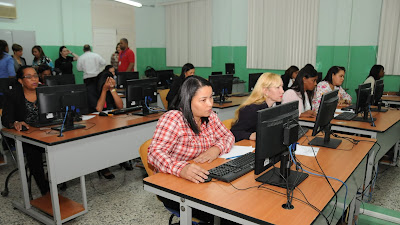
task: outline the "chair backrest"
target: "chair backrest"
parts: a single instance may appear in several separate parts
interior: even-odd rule
[[[148,175],[148,176],[152,176],[154,173],[154,167],[148,163],[148,157],[147,152],[148,154],[148,148],[151,143],[152,139],[149,139],[140,146],[139,151],[140,156],[143,164]]]
[[[166,97],[168,93],[171,90],[169,89],[162,89],[164,90],[160,90],[158,91],[160,95],[160,97],[164,106],[164,110],[165,108],[167,111],[168,107],[168,103],[166,99]]]
[[[230,130],[232,126],[232,124],[234,120],[235,119],[228,119],[221,122],[226,126],[226,128]]]

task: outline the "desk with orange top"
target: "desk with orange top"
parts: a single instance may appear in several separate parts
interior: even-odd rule
[[[383,95],[382,98],[382,102],[386,105],[400,105],[400,96],[396,95]]]
[[[13,202],[13,206],[33,217],[45,224],[61,224],[87,212],[88,210],[87,206],[85,180],[84,176],[90,173],[139,157],[138,150],[141,144],[152,137],[157,122],[162,113],[159,113],[143,117],[130,115],[124,115],[101,117],[97,115],[94,118],[78,123],[86,125],[86,128],[64,132],[62,137],[58,137],[59,132],[54,130],[30,127],[28,131],[19,132],[13,129],[1,129],[4,135],[16,140],[16,146],[18,163],[19,171],[22,187],[22,202]],[[39,146],[45,149],[46,160],[48,175],[50,186],[50,194],[30,201],[28,191],[24,158],[22,147],[22,142],[24,142]],[[58,195],[57,184],[80,177],[82,196],[82,203],[78,203]],[[37,210],[38,207],[41,211]]]
[[[297,200],[293,200],[294,209],[288,210],[282,208],[282,204],[286,203],[286,189],[263,184],[264,188],[257,188],[261,183],[255,181],[254,170],[229,184],[214,179],[208,183],[196,184],[169,174],[159,173],[144,179],[144,189],[148,191],[180,203],[181,224],[191,224],[191,210],[195,208],[226,219],[242,224],[328,224],[323,216],[306,204]],[[353,147],[349,141],[343,141],[339,146],[339,150],[320,148],[317,158],[326,175],[334,177],[346,182],[348,187],[348,193],[346,203],[346,209],[351,201],[350,211],[354,210],[354,199],[364,182],[365,170],[370,149],[375,148],[374,139],[359,137],[353,137],[366,142],[361,142]],[[294,193],[294,197],[306,201],[299,189],[303,192],[309,202],[320,210],[326,216],[330,213],[335,202],[333,191],[324,178],[311,175],[302,182]],[[345,188],[341,182],[330,180],[331,184],[338,195],[338,206],[334,212],[332,225],[337,223],[343,211],[343,207]],[[302,163],[311,169],[320,171],[314,157],[296,156]],[[227,160],[219,158],[211,163],[198,164],[203,168],[210,169],[226,161]],[[235,144],[247,146],[255,145],[254,141],[243,140]],[[305,141],[304,137],[298,141],[301,143]],[[354,218],[350,216],[349,221]],[[309,130],[308,137],[311,134]]]

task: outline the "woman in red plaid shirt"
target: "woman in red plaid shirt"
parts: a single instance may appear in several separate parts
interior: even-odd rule
[[[207,179],[209,172],[194,163],[188,163],[187,161],[192,160],[198,163],[212,162],[220,155],[229,152],[234,143],[234,136],[221,122],[217,116],[212,110],[213,103],[212,90],[210,82],[198,76],[192,76],[184,82],[178,94],[172,102],[172,108],[175,109],[167,112],[159,119],[153,139],[148,151],[148,162],[153,165],[158,172],[169,173],[186,179],[196,183],[200,183]]]

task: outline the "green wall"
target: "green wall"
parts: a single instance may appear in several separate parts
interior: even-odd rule
[[[348,93],[355,99],[355,90],[359,84],[363,82],[369,73],[370,68],[376,63],[377,46],[317,46],[316,69],[323,73],[323,77],[325,76],[330,67],[334,65],[343,66],[346,68],[346,78],[343,87],[348,89]],[[225,71],[225,63],[235,63],[236,76],[247,82],[249,73],[264,72],[273,72],[279,74],[283,74],[284,70],[250,69],[246,69],[246,60],[247,50],[246,46],[216,46],[212,48],[212,67],[208,67],[196,68],[196,74],[204,77],[208,77],[212,71]],[[144,75],[145,67],[150,66],[157,70],[173,69],[176,74],[180,74],[181,67],[166,67],[166,48],[137,48],[137,67],[140,75]],[[400,83],[400,76],[386,75],[384,76],[385,91],[398,91]]]

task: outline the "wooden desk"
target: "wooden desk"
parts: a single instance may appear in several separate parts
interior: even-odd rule
[[[305,224],[318,223],[326,224],[325,219],[309,206],[293,199],[294,210],[286,210],[281,207],[286,201],[286,189],[265,185],[263,186],[284,193],[284,196],[266,189],[256,188],[245,190],[237,190],[228,183],[217,181],[201,184],[196,184],[169,174],[159,173],[144,179],[144,189],[180,203],[181,207],[181,224],[191,224],[191,207],[243,224]],[[337,150],[321,148],[318,154],[318,159],[326,175],[334,177],[346,182],[349,189],[346,203],[346,207],[354,197],[359,189],[363,184],[368,153],[375,143],[369,142],[361,142],[351,150]],[[334,199],[332,190],[324,178],[311,175],[297,187],[306,195],[309,202],[328,215],[333,205]],[[236,187],[241,189],[261,185],[255,181],[254,170],[231,183]],[[339,182],[330,180],[334,190],[338,192],[338,202],[342,202],[336,211],[332,224],[336,224],[342,213],[344,186]],[[320,170],[314,158],[315,157],[296,156],[302,163],[313,169]],[[210,169],[224,162],[224,159],[218,159],[211,163],[198,164],[203,168]],[[339,149],[351,149],[351,144],[347,141],[343,141]],[[247,140],[236,143],[240,145],[254,145],[254,141]],[[299,191],[294,191],[294,197],[305,200]],[[373,139],[358,137],[354,138],[361,140],[374,141]],[[304,141],[304,137],[298,141]]]
[[[383,95],[382,98],[383,103],[386,105],[400,105],[400,96],[394,95]]]
[[[7,136],[16,140],[16,146],[18,162],[19,171],[22,187],[22,202],[13,202],[13,206],[19,209],[29,215],[46,224],[61,224],[87,212],[88,211],[86,198],[85,175],[128,160],[139,157],[138,149],[142,143],[152,137],[158,119],[163,113],[150,115],[145,117],[124,115],[103,117],[97,116],[87,121],[79,122],[86,125],[85,129],[76,130],[65,132],[63,137],[58,137],[58,132],[47,129],[43,130],[31,127],[28,131],[22,132],[15,131],[14,129],[2,129],[3,133]],[[26,178],[25,165],[22,147],[22,141],[45,148],[46,161],[50,186],[50,196],[46,196],[30,201],[28,191]],[[83,208],[77,213],[72,215],[64,213],[64,209],[69,208],[72,201],[66,199],[58,196],[57,185],[63,182],[80,177],[82,196],[82,204],[74,202],[71,204]],[[49,204],[51,199],[51,206],[44,210],[53,212],[53,219],[30,206],[33,205],[43,205],[43,201]]]
[[[235,111],[241,103],[242,104],[248,97],[249,96],[245,96],[243,97],[231,97],[226,100],[231,101],[233,102],[229,103],[225,103],[221,104],[217,103],[214,103],[213,108],[213,110],[217,113],[220,120],[222,121],[228,119],[234,118],[235,112]]]

